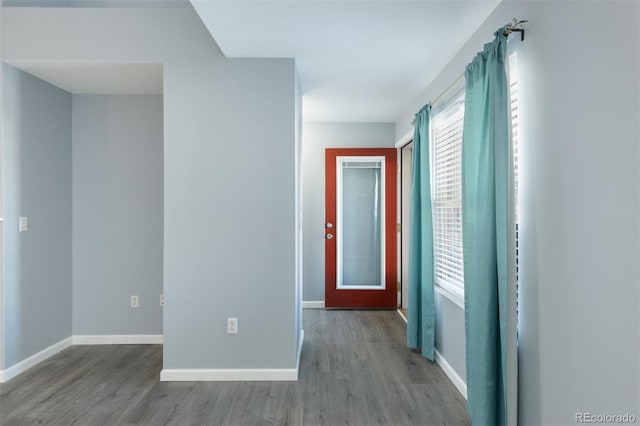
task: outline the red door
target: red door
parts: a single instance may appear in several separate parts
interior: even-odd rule
[[[396,148],[354,148],[350,149],[326,149],[325,156],[325,308],[397,308],[396,233]]]

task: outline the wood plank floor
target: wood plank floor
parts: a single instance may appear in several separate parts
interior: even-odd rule
[[[395,311],[338,311],[304,310],[305,339],[298,382],[158,382],[162,363],[162,347],[158,345],[72,346],[0,387],[0,422],[3,426],[40,424],[49,425],[226,425],[234,426],[273,425],[347,425],[362,426],[385,425],[470,425],[464,400],[439,367],[405,348],[405,324]]]

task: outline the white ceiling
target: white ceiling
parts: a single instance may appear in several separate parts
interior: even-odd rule
[[[404,111],[438,74],[501,0],[248,0],[190,0],[195,9],[227,57],[295,58],[303,92],[303,117],[305,121],[379,122],[395,122]],[[12,64],[71,93],[130,94],[162,94],[162,69],[160,64],[120,64],[32,62]],[[189,6],[188,0],[3,0],[4,6],[128,7]]]
[[[98,8],[109,7],[190,7],[189,0],[1,0],[3,6],[10,7],[94,7]]]
[[[155,95],[163,93],[163,80],[162,65],[157,63],[106,63],[33,61],[23,62],[11,61],[9,64],[50,83],[62,89],[75,94],[101,94],[124,95]]]
[[[226,56],[231,58],[252,57],[279,58],[295,58],[303,92],[303,116],[305,121],[393,122],[418,94],[424,90],[493,10],[501,0],[460,1],[456,0],[389,1],[371,0],[326,0],[250,1],[190,0],[195,9]]]

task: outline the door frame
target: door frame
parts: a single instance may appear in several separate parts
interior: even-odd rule
[[[325,224],[324,228],[325,250],[325,308],[397,309],[397,152],[396,148],[327,148],[325,152]],[[336,228],[326,228],[327,223],[337,224],[336,200],[330,201],[337,193],[337,158],[346,156],[384,156],[385,178],[385,216],[384,220],[385,250],[384,256],[385,266],[385,289],[352,290],[348,289],[337,289],[336,283],[337,279],[337,249],[336,238],[328,239],[327,234],[335,234]]]
[[[400,298],[399,303],[399,309],[406,312],[408,308],[408,273],[405,275],[408,270],[409,225],[409,204],[411,181],[411,174],[413,146],[413,132],[411,132],[411,138],[401,146],[396,145],[399,154],[398,171],[398,198],[400,231],[398,237],[399,241],[398,250],[398,276],[399,294]],[[410,182],[404,182],[406,178]]]

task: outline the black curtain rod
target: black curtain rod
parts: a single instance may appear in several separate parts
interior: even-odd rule
[[[518,20],[517,18],[513,18],[513,19],[506,27],[503,33],[504,36],[507,36],[515,32],[520,33],[521,41],[524,41],[525,31],[522,26],[529,21],[525,20]],[[435,100],[430,103],[433,105],[445,95],[463,76],[464,78],[464,73],[456,78],[452,84],[447,87]],[[410,122],[413,126],[415,123],[415,119]]]
[[[528,22],[527,20],[518,20],[517,18],[513,18],[513,19],[507,26],[503,33],[504,36],[507,36],[514,32],[519,32],[521,37],[521,41],[524,41],[525,33],[525,31],[523,27],[522,29],[522,25]]]

